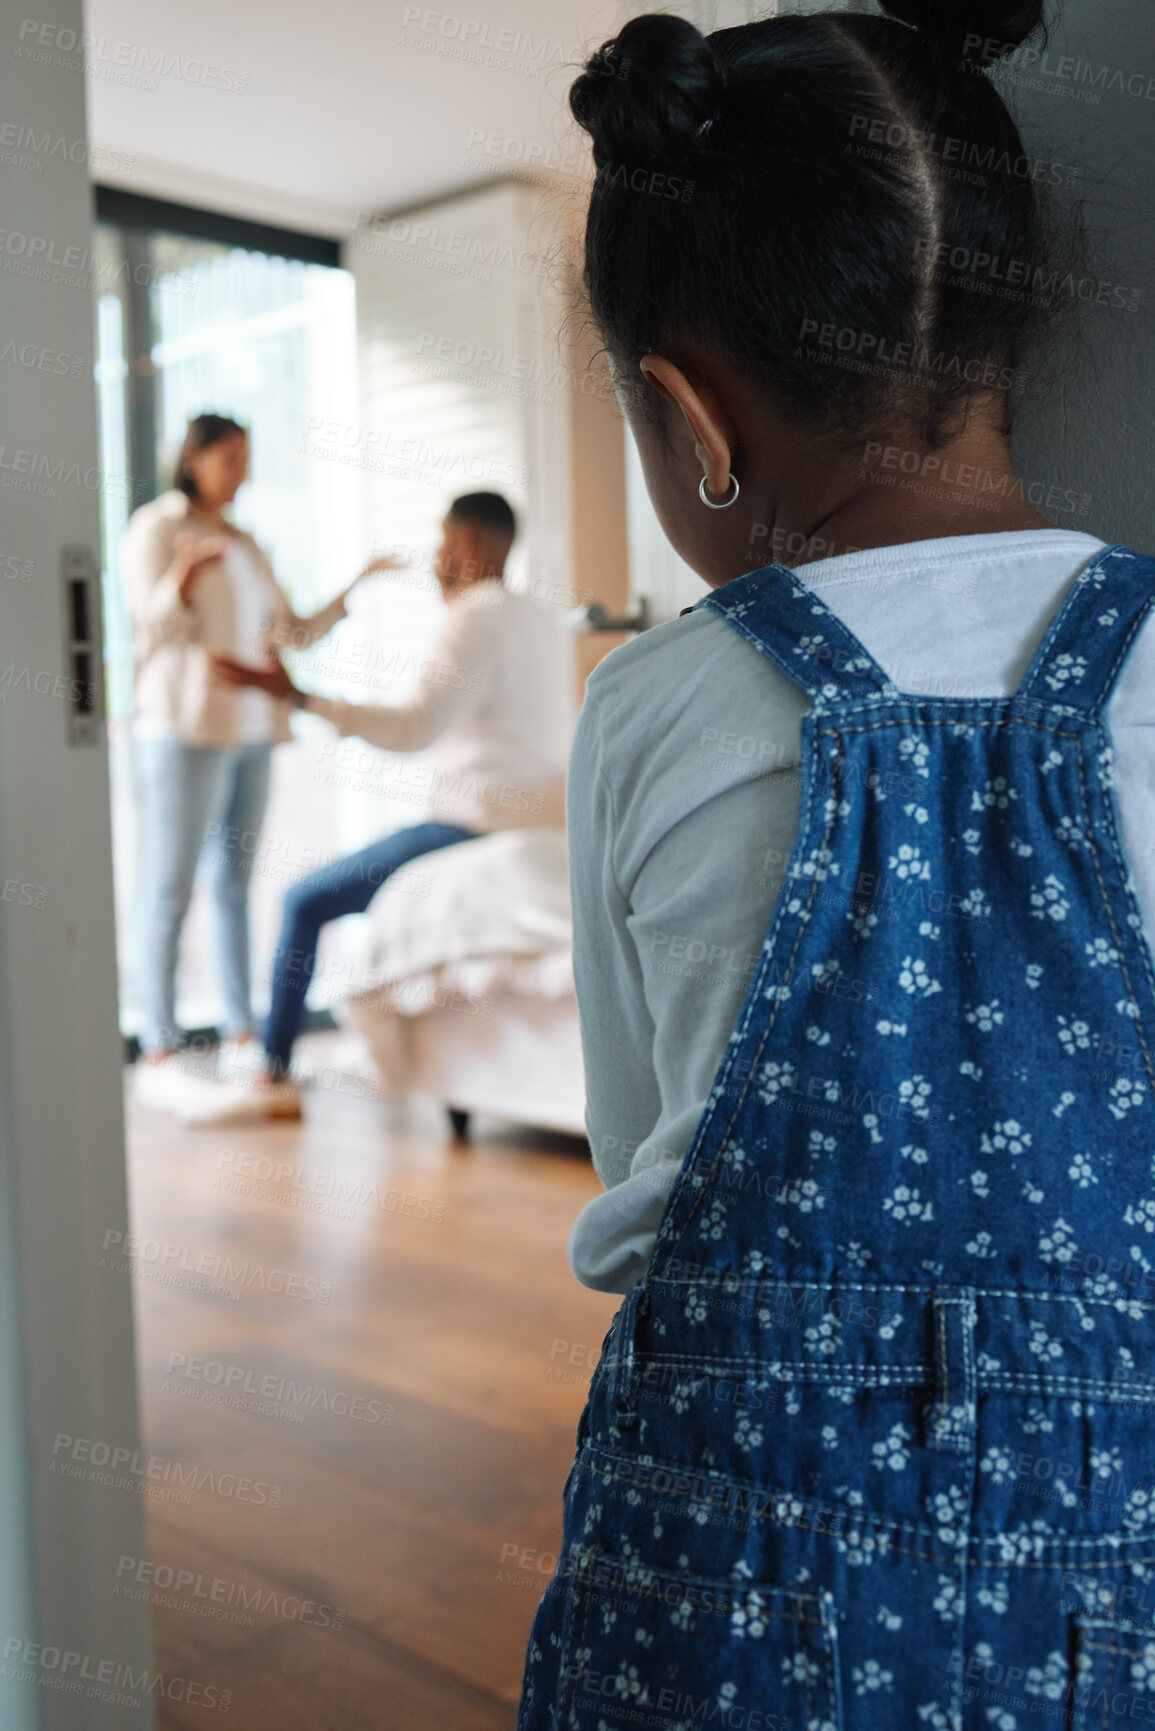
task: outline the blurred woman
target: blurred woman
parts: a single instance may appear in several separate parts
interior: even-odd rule
[[[310,618],[296,616],[256,541],[224,515],[248,474],[249,442],[245,428],[226,416],[207,412],[192,419],[176,466],[173,489],[133,513],[120,551],[134,638],[135,693],[133,740],[142,869],[136,901],[142,1062],[137,1071],[137,1094],[149,1104],[167,1105],[180,1081],[176,1063],[175,980],[181,931],[190,902],[199,857],[207,836],[259,832],[267,803],[272,745],[290,738],[286,706],[259,691],[226,689],[209,681],[209,655],[224,650],[244,660],[261,660],[271,642],[304,647],[322,637],[344,615],[350,587]],[[227,1039],[240,1042],[251,1038],[248,899],[252,852],[219,847],[213,851],[211,875]]]

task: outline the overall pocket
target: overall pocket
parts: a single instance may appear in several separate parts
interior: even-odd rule
[[[561,1657],[556,1726],[559,1731],[615,1731],[644,1725],[655,1731],[700,1731],[701,1724],[760,1727],[760,1731],[842,1731],[834,1615],[827,1598],[777,1586],[682,1575],[615,1558],[598,1548],[588,1548],[563,1564],[569,1601]]]
[[[1155,1628],[1128,1629],[1112,1619],[1076,1618],[1076,1654],[1071,1731],[1123,1731],[1124,1726],[1155,1725]]]

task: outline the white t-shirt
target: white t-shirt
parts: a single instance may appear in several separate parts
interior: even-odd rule
[[[589,1134],[596,1168],[607,1189],[583,1208],[569,1239],[570,1262],[580,1281],[601,1290],[626,1293],[643,1273],[672,1183],[701,1116],[769,926],[798,825],[801,718],[810,700],[722,619],[704,609],[653,629],[612,652],[592,673],[576,733],[566,790],[575,930],[574,969],[581,1011]],[[796,574],[839,615],[901,690],[943,697],[992,697],[1014,693],[1072,581],[1105,543],[1078,532],[1043,530],[946,538],[850,554],[801,566]],[[1155,632],[1151,618],[1139,635],[1105,716],[1115,741],[1122,836],[1147,929],[1155,935]]]
[[[328,719],[341,735],[356,736],[388,753],[409,754],[432,748],[427,773],[417,782],[400,766],[383,765],[383,784],[423,795],[435,819],[482,831],[563,823],[566,767],[577,709],[573,646],[556,608],[527,594],[509,591],[499,579],[484,579],[451,598],[429,653],[410,670],[417,675],[414,695],[405,702],[382,706],[309,696],[307,710]]]

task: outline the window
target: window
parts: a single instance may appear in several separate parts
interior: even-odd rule
[[[356,421],[356,341],[353,279],[338,264],[336,243],[291,236],[118,193],[98,197],[97,246],[100,276],[108,284],[97,301],[97,376],[102,450],[105,625],[123,1027],[135,1031],[133,943],[129,917],[134,896],[135,837],[128,727],[132,709],[132,649],[127,608],[118,569],[118,547],[131,511],[167,488],[189,416],[209,410],[232,416],[251,430],[251,472],[232,509],[235,520],[258,539],[298,612],[312,611],[352,577],[361,557],[359,479],[352,469],[319,459],[309,431],[324,420]],[[185,932],[178,1020],[187,1028],[218,1021],[217,978],[208,911],[199,892]],[[292,747],[275,755],[274,789],[265,831],[288,859],[295,839],[329,820],[325,795],[291,770]],[[267,957],[274,941],[284,886],[301,868],[255,875],[252,900],[254,954]],[[261,970],[254,975],[259,1001]]]

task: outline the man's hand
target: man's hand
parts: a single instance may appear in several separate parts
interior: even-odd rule
[[[293,702],[299,694],[278,656],[270,652],[263,667],[253,666],[221,652],[210,652],[211,668],[214,682],[235,688],[244,687],[259,689],[274,699]]]

